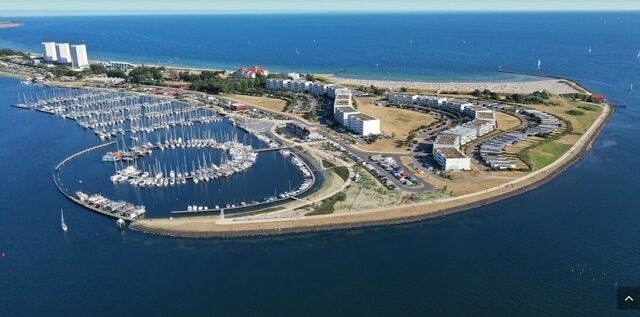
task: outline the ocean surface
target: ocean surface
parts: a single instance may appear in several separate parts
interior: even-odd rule
[[[528,80],[495,72],[497,65],[523,71],[535,71],[536,60],[542,59],[542,73],[571,77],[620,106],[586,157],[542,187],[512,198],[463,213],[409,224],[272,237],[233,239],[181,239],[117,230],[112,220],[76,207],[56,191],[50,178],[53,165],[67,154],[97,143],[95,137],[72,124],[44,114],[12,108],[21,92],[32,88],[12,79],[0,78],[0,256],[0,316],[141,316],[531,316],[616,316],[636,314],[615,310],[615,286],[640,286],[640,169],[636,168],[640,149],[640,13],[586,13],[355,15],[209,16],[25,18],[23,27],[0,30],[0,46],[38,51],[42,41],[86,42],[91,59],[118,60],[216,68],[260,64],[274,70],[332,72],[351,77],[439,80]],[[69,233],[60,232],[58,208],[64,208]]]

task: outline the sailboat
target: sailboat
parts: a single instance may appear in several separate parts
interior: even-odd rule
[[[65,232],[69,231],[68,230],[68,228],[64,220],[63,210],[61,209],[60,208],[61,214],[61,229]]]
[[[541,61],[542,60],[538,59],[537,64],[537,69],[540,70],[541,66]]]
[[[118,221],[117,219],[116,224],[119,229],[123,229],[125,224],[125,222],[122,218],[118,218]]]
[[[593,52],[592,51],[591,45],[590,47],[589,45],[588,52],[589,53]]]
[[[637,58],[640,58],[640,49],[637,54]]]

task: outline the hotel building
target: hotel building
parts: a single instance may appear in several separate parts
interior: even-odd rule
[[[80,44],[78,45],[71,45],[70,47],[71,51],[72,67],[75,68],[81,68],[85,67],[89,65],[88,58],[86,50],[86,46],[84,44]]]

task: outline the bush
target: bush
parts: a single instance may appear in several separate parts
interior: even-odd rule
[[[334,167],[332,170],[345,181],[347,181],[349,177],[349,173],[350,175],[348,168],[344,166],[336,166],[338,167]]]
[[[573,116],[580,116],[584,115],[584,112],[581,111],[576,109],[572,109],[572,110],[565,111],[565,113],[566,113]]]

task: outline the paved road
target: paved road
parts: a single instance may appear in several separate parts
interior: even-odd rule
[[[374,167],[376,171],[387,177],[396,187],[401,189],[407,192],[415,193],[427,191],[436,187],[419,179],[418,180],[418,186],[407,186],[403,184],[394,176],[378,165],[370,161],[368,157],[371,153],[366,152],[362,151],[339,139],[334,136],[329,134],[325,134],[326,137],[342,146],[362,160],[369,163]],[[384,155],[388,155],[394,158],[398,164],[402,165],[400,159],[401,156],[406,156],[408,155],[392,154],[382,154]],[[405,166],[404,169],[410,171]]]

